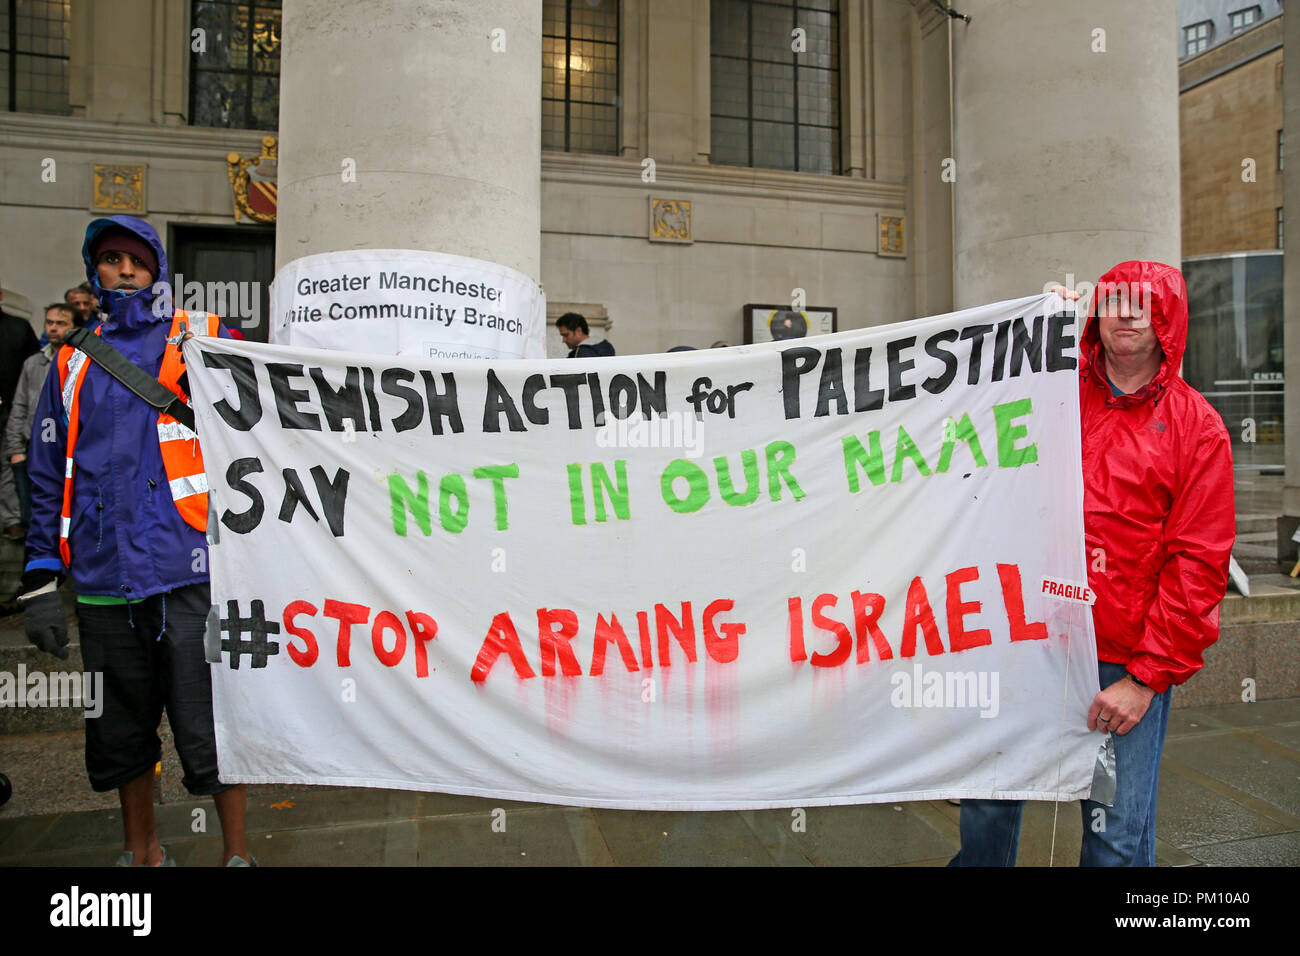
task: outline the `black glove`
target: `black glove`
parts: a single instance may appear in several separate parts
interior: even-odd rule
[[[29,641],[39,649],[64,660],[69,657],[68,645],[69,641],[64,603],[58,592],[59,576],[51,571],[33,571],[23,575],[23,593],[18,600],[24,611],[24,628]]]

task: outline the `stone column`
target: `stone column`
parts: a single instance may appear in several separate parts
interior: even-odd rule
[[[710,105],[710,4],[705,0],[656,0],[645,5],[647,19],[647,154],[658,162],[707,163],[711,134]]]
[[[1297,555],[1297,545],[1289,539],[1300,524],[1300,254],[1284,255],[1284,380],[1285,478],[1278,529],[1278,558],[1294,561]],[[1284,217],[1289,220],[1289,235],[1284,233],[1284,245],[1300,250],[1300,181],[1300,99],[1300,68],[1294,65],[1292,69],[1283,71],[1284,91],[1284,198]],[[1284,48],[1300,51],[1300,15],[1284,19]]]
[[[277,269],[301,256],[348,249],[389,248],[425,250],[484,259],[512,268],[537,281],[540,277],[540,162],[541,0],[379,0],[342,4],[329,0],[284,0],[279,129]]]
[[[1176,0],[1093,0],[1085,4],[1045,3],[1034,0],[961,0],[953,5],[972,20],[953,24],[955,144],[955,308],[1037,293],[1050,280],[1094,281],[1118,261],[1141,258],[1180,265],[1180,191]]]
[[[145,124],[159,120],[151,106],[155,72],[162,73],[161,63],[157,62],[161,37],[158,5],[148,0],[122,0],[113,4],[78,4],[71,8],[71,59],[69,63],[69,94],[72,115],[88,119],[116,123]]]

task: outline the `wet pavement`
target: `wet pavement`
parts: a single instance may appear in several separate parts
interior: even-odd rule
[[[791,810],[683,813],[588,809],[417,792],[292,786],[251,786],[248,828],[255,856],[268,866],[474,866],[601,865],[668,866],[942,866],[958,848],[958,808],[943,801],[805,809],[802,822]],[[1300,864],[1300,698],[1174,709],[1161,772],[1156,861],[1161,866],[1231,865],[1294,866]],[[0,865],[93,866],[112,864],[120,850],[121,834],[115,794],[93,794],[85,780],[80,731],[0,735],[0,767],[15,783],[14,797],[0,809]],[[218,864],[222,845],[212,801],[192,798],[179,786],[180,768],[168,741],[159,786],[158,828],[161,839],[181,867]],[[1076,865],[1082,829],[1079,804],[1034,803],[1026,808],[1020,865]]]

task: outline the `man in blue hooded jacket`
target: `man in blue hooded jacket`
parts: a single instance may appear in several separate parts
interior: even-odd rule
[[[203,626],[210,603],[205,534],[182,517],[163,458],[160,413],[83,354],[67,348],[52,365],[38,402],[29,464],[33,508],[22,596],[28,638],[41,649],[66,659],[67,628],[57,584],[71,574],[78,595],[77,616],[85,668],[103,674],[103,713],[86,721],[86,764],[95,791],[119,790],[126,846],[118,865],[170,865],[155,832],[151,777],[162,750],[157,731],[165,706],[190,793],[213,796],[222,825],[226,865],[252,865],[245,838],[245,787],[222,784],[218,778],[209,668],[203,653]],[[146,222],[125,215],[91,221],[82,246],[87,275],[105,311],[101,338],[146,373],[158,377],[172,326],[166,254],[156,233]],[[53,421],[53,441],[39,426]],[[84,377],[68,372],[85,364]]]

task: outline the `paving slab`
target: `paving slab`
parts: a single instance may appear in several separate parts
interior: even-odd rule
[[[685,813],[596,809],[592,811],[615,864],[654,866],[770,866],[777,862],[767,851],[763,843],[737,811]]]
[[[1300,724],[1291,724],[1257,728],[1256,731],[1259,735],[1278,743],[1300,753]]]
[[[85,739],[83,730],[44,733],[0,735],[0,771],[9,776],[13,789],[12,798],[0,810],[0,821],[14,817],[86,809],[116,809],[119,805],[116,791],[95,794],[88,781],[85,766]]]
[[[585,808],[547,806],[506,812],[455,816],[421,821],[418,826],[418,863],[429,866],[569,866],[604,865],[614,862],[592,813]]]
[[[1188,736],[1197,736],[1212,732],[1219,732],[1233,729],[1234,725],[1208,714],[1206,707],[1171,709],[1166,734],[1166,741]]]
[[[1189,852],[1203,863],[1213,866],[1249,866],[1294,867],[1300,859],[1300,833],[1293,832],[1276,835],[1216,844],[1193,848]]]
[[[14,821],[17,825],[0,846],[0,865],[10,865],[21,862],[35,853],[81,850],[120,851],[122,838],[120,810],[114,809],[59,814],[51,818],[30,818]],[[50,820],[49,825],[41,825]]]
[[[1205,706],[1197,709],[1203,716],[1236,727],[1241,727],[1296,723],[1300,723],[1300,697],[1291,699],[1265,700],[1242,704],[1235,703]]]
[[[283,867],[296,866],[350,866],[375,867],[383,865],[390,830],[400,839],[403,832],[401,825],[385,821],[376,821],[363,824],[284,831],[257,836],[249,841],[250,851],[262,865]],[[219,852],[213,856],[219,859]]]
[[[943,834],[922,815],[923,803],[895,804],[890,803],[852,806],[810,807],[803,810],[803,817],[795,816],[790,809],[745,811],[738,814],[759,839],[775,863],[790,865],[844,866],[849,865],[881,866],[951,857],[958,849],[957,833]]]
[[[1221,734],[1208,739],[1190,738],[1166,742],[1165,755],[1182,764],[1192,766],[1205,775],[1267,803],[1292,816],[1300,815],[1300,779],[1295,765],[1275,757],[1235,734]]]
[[[1256,812],[1225,795],[1208,789],[1174,773],[1163,773],[1160,780],[1157,813],[1157,837],[1169,844],[1184,849],[1235,840],[1275,834],[1286,829],[1286,824]]]

